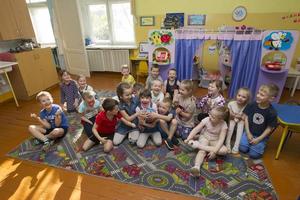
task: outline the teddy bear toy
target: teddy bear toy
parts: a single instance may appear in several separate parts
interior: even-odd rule
[[[194,140],[190,140],[189,142],[188,140],[188,145],[195,149],[197,149],[200,144],[199,141]]]

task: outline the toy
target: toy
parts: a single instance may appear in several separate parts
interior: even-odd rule
[[[153,53],[153,63],[163,65],[169,64],[170,62],[170,53],[166,48],[160,47],[162,48],[157,48]]]
[[[200,144],[199,141],[194,140],[190,140],[188,143],[188,145],[195,149],[197,149],[198,148]]]
[[[268,61],[264,64],[265,66],[268,70],[279,71],[282,69],[282,63],[280,62],[275,61],[273,62]]]

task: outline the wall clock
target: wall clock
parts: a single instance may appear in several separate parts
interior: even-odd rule
[[[233,10],[232,15],[233,20],[237,21],[241,21],[245,19],[247,14],[247,12],[246,8],[242,6],[239,6],[237,7]]]

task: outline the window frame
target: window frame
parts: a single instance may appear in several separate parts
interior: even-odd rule
[[[113,19],[112,5],[116,3],[129,3],[131,9],[131,0],[81,0],[81,4],[83,7],[83,12],[84,10],[83,17],[84,15],[88,16],[82,19],[85,19],[83,21],[88,25],[83,27],[85,27],[85,32],[88,37],[93,37],[92,29],[91,18],[89,11],[89,6],[92,5],[105,4],[106,6],[106,11],[108,23],[109,33],[109,41],[105,42],[106,41],[101,42],[97,41],[95,45],[107,45],[116,46],[127,45],[131,45],[135,46],[136,44],[136,40],[135,27],[134,18],[132,15],[133,21],[133,41],[131,42],[126,42],[116,41],[116,36],[113,27],[113,23],[112,19]]]
[[[45,2],[27,2],[27,7],[30,14],[30,8],[47,8],[49,13],[50,18],[50,22],[53,34],[54,39],[54,43],[39,43],[43,46],[55,46],[56,44],[56,40],[53,27],[51,19],[51,17],[47,1],[43,1]],[[33,21],[31,18],[32,24],[33,22]],[[33,24],[31,25],[35,26]],[[37,38],[36,39],[37,41]]]

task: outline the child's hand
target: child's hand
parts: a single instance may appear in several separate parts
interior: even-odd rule
[[[57,116],[61,114],[62,112],[62,110],[60,109],[58,109],[55,114]]]
[[[177,109],[176,107],[176,114],[180,114],[182,111],[182,109],[178,107]]]
[[[35,113],[31,113],[30,116],[30,117],[35,118],[37,118],[37,115]]]
[[[250,144],[253,139],[253,135],[251,133],[247,133],[247,137],[249,142],[250,142]]]
[[[216,157],[216,153],[214,151],[210,151],[208,154],[208,158],[210,159],[214,159]]]
[[[62,106],[63,111],[67,111],[67,103],[65,102]]]
[[[165,98],[170,98],[171,97],[169,93],[166,93],[165,96]]]
[[[261,140],[257,138],[253,138],[250,142],[250,144],[258,144],[260,141]]]
[[[103,145],[104,144],[107,142],[107,137],[102,137],[100,141]]]
[[[191,140],[187,138],[187,139],[184,140],[184,143],[189,144],[187,143]]]
[[[73,105],[76,109],[78,106],[79,100],[76,98],[73,104]]]
[[[134,128],[136,128],[136,125],[133,123],[131,123],[131,127]]]

